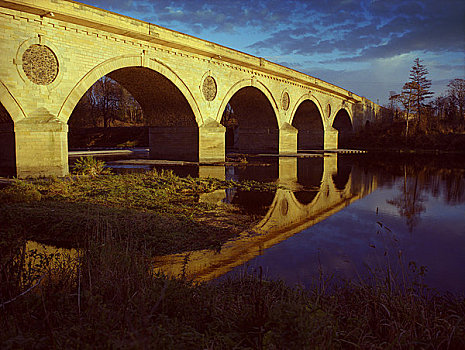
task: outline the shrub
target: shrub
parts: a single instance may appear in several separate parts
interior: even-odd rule
[[[81,157],[74,163],[73,172],[78,175],[89,175],[93,177],[98,175],[109,174],[111,171],[106,166],[104,161],[98,160],[91,156]]]
[[[1,191],[0,192],[0,202],[5,203],[28,203],[38,201],[40,201],[42,197],[40,192],[38,190],[34,185],[21,180],[17,180],[9,186]]]

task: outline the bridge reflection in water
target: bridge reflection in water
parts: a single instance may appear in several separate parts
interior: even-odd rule
[[[243,232],[236,238],[225,243],[220,251],[202,250],[153,258],[154,268],[172,276],[184,275],[196,281],[208,281],[220,276],[262,254],[263,251],[316,224],[343,209],[353,202],[376,190],[376,178],[345,162],[335,154],[309,158],[280,157],[278,167],[264,170],[269,181],[270,173],[274,168],[278,183],[289,189],[278,188],[273,195],[265,194],[261,196],[265,203],[253,203],[260,215],[260,208],[268,208],[263,218],[255,227]],[[201,200],[217,202],[222,201],[240,205],[251,205],[251,201],[256,202],[259,196],[225,190],[205,195]],[[226,169],[226,178],[241,179],[241,171],[235,172]]]

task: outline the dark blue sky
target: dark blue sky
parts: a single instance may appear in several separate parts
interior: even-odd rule
[[[409,75],[409,71],[416,57],[422,59],[429,72],[429,77],[433,82],[432,89],[436,96],[443,94],[449,81],[455,78],[465,78],[465,0],[289,0],[242,0],[209,0],[205,1],[193,0],[176,1],[168,0],[84,0],[82,2],[169,28],[264,58],[333,83],[382,104],[386,103],[391,90],[399,92]]]

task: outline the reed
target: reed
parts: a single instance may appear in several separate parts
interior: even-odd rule
[[[403,261],[402,255],[393,256],[378,266],[371,266],[359,280],[351,281],[333,278],[320,274],[312,288],[289,287],[282,281],[269,280],[260,271],[212,283],[194,283],[181,277],[172,278],[154,272],[149,259],[155,253],[167,253],[218,245],[251,220],[238,223],[235,215],[229,227],[237,230],[228,234],[228,225],[218,229],[214,220],[208,225],[199,218],[211,217],[227,219],[227,207],[217,211],[210,206],[199,204],[195,197],[200,193],[237,184],[211,179],[180,179],[169,172],[133,175],[68,178],[64,180],[50,179],[27,183],[19,182],[0,193],[0,337],[0,349],[141,348],[168,349],[406,349],[465,349],[465,301],[463,297],[431,291],[423,283],[424,268]],[[46,242],[49,238],[64,244],[68,241],[80,248],[77,256],[61,256],[26,250],[26,242],[32,236]]]
[[[138,236],[112,238],[104,231],[86,244],[78,258],[61,259],[59,265],[53,262],[57,259],[42,256],[43,264],[32,273],[25,273],[26,269],[9,269],[7,278],[3,272],[6,265],[25,262],[20,244],[10,259],[3,258],[0,303],[0,342],[2,349],[29,348],[145,348],[168,349],[287,349],[358,348],[383,349],[390,348],[459,349],[465,347],[465,300],[452,295],[424,292],[424,286],[406,281],[401,284],[386,278],[390,269],[373,271],[369,282],[322,279],[331,284],[331,288],[318,284],[308,290],[297,287],[291,288],[282,281],[269,281],[261,273],[245,274],[216,283],[194,283],[182,278],[170,278],[152,271],[147,251],[141,250]]]

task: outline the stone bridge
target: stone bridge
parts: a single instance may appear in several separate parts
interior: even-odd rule
[[[374,118],[379,107],[370,101],[351,92],[321,80],[251,55],[171,30],[76,2],[63,0],[0,0],[0,170],[20,177],[47,175],[62,176],[68,174],[68,121],[79,100],[94,83],[104,76],[109,76],[127,89],[140,104],[150,127],[150,152],[152,158],[174,160],[190,160],[202,163],[223,162],[227,150],[248,153],[295,154],[297,150],[320,149],[336,149],[341,139]]]
[[[293,179],[290,173],[291,167],[286,165],[287,174],[283,182],[280,177],[279,181],[295,189],[278,189],[268,204],[268,209],[263,218],[253,229],[244,232],[236,239],[230,240],[224,244],[219,252],[211,250],[202,250],[159,257],[154,260],[154,265],[157,270],[161,270],[165,273],[176,276],[183,273],[190,278],[200,281],[207,281],[223,275],[235,267],[243,264],[261,254],[265,250],[310,227],[338,212],[353,202],[369,194],[377,188],[377,179],[356,167],[339,164],[337,155],[312,160],[312,167],[305,167],[314,174],[298,174],[299,169],[296,165]],[[222,196],[207,194],[203,201],[223,199],[228,196],[223,189]],[[307,191],[300,191],[297,183],[306,186]],[[315,190],[308,191],[309,185]]]

